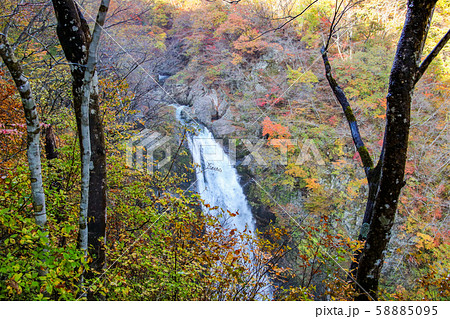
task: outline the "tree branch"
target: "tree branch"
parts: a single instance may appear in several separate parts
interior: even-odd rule
[[[336,0],[335,4],[335,8],[332,20],[330,23],[330,27],[326,43],[324,46],[326,52],[328,50],[330,43],[331,40],[333,36],[338,30],[336,28],[339,24],[344,15],[351,9],[360,3],[364,1],[363,0],[359,0],[354,2],[351,0],[345,5],[341,12],[339,12],[344,2],[344,0],[339,0],[341,1]]]
[[[339,103],[342,107],[351,131],[353,141],[361,158],[366,175],[368,181],[370,181],[370,173],[373,168],[373,161],[361,137],[356,119],[346,96],[333,77],[331,73],[331,66],[328,59],[326,49],[324,46],[321,50],[323,60],[325,65],[326,77],[333,92]]]
[[[418,82],[428,67],[434,59],[440,52],[449,40],[450,38],[450,28],[447,32],[439,42],[433,49],[430,53],[424,60],[419,67],[419,68],[415,76],[415,84]]]
[[[319,1],[317,0],[312,1],[307,7],[298,14],[292,17],[288,17],[289,19],[289,20],[281,24],[277,27],[266,31],[262,33],[258,36],[248,41],[253,41],[259,38],[268,33],[282,29],[285,26],[302,15],[305,12],[313,5],[317,2]]]
[[[17,4],[12,13],[6,16],[2,16],[2,20],[4,18],[9,18],[9,20],[6,24],[5,29],[4,27],[3,34],[6,35],[7,35],[10,27],[14,20],[13,19],[14,16],[20,11],[20,7],[22,6],[24,1],[23,0],[18,4]]]

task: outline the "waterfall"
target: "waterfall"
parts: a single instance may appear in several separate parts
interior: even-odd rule
[[[196,171],[196,181],[197,191],[203,200],[212,207],[216,206],[238,214],[234,217],[224,216],[219,219],[223,227],[230,229],[235,228],[241,232],[246,229],[254,235],[255,227],[255,222],[242,188],[239,182],[238,174],[233,164],[221,145],[215,139],[211,132],[205,126],[198,124],[194,124],[198,131],[196,135],[189,133],[187,135],[188,145],[195,164],[197,164]],[[183,123],[181,113],[183,106],[176,107],[178,120]],[[209,212],[216,215],[220,213],[216,209]]]
[[[247,230],[252,236],[256,236],[255,233],[256,226],[255,221],[242,188],[239,182],[239,177],[236,169],[230,158],[225,152],[222,146],[215,139],[213,135],[207,128],[200,124],[196,123],[189,123],[189,125],[197,129],[197,134],[187,133],[188,146],[193,158],[193,162],[197,165],[196,170],[196,189],[202,199],[212,207],[216,206],[237,214],[233,217],[228,214],[222,214],[221,209],[212,210],[204,207],[204,212],[212,214],[218,218],[222,226],[228,229],[236,229],[241,232]],[[272,293],[272,288],[266,276],[259,279],[266,283],[261,293],[267,297],[265,298],[271,299]],[[181,113],[184,106],[175,106],[177,118],[181,123],[186,123]],[[253,269],[254,265],[248,265]]]

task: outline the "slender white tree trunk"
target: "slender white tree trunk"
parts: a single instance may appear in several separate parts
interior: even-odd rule
[[[91,81],[86,75],[90,73],[86,70],[83,88],[84,93],[81,106],[81,134],[80,138],[83,146],[83,152],[81,155],[82,166],[81,173],[81,194],[80,207],[79,228],[80,226],[79,235],[79,243],[80,249],[84,251],[87,255],[88,243],[88,236],[87,219],[89,195],[89,180],[90,174],[89,174],[91,151],[89,125],[89,100]]]
[[[87,221],[88,213],[89,191],[89,184],[91,160],[90,129],[89,131],[89,110],[90,96],[92,87],[96,87],[98,83],[93,83],[93,80],[97,81],[96,72],[97,57],[100,38],[110,1],[108,0],[102,0],[98,13],[94,30],[92,36],[92,40],[89,47],[89,53],[84,74],[83,87],[83,93],[81,105],[81,136],[80,136],[84,151],[82,155],[82,176],[79,227],[80,225],[80,249],[87,253],[88,245],[88,232]]]
[[[11,47],[8,42],[5,34],[0,33],[0,54],[11,75],[20,94],[27,124],[27,154],[30,176],[32,199],[35,221],[39,228],[44,232],[46,231],[46,224],[47,220],[45,196],[43,186],[40,153],[40,127],[39,116],[36,109],[36,106],[28,79],[24,76],[22,68],[20,64],[17,60]],[[47,271],[46,267],[41,267],[37,270],[41,276],[45,275]],[[45,257],[42,257],[41,261],[45,262]],[[45,245],[43,252],[47,250]],[[46,232],[44,236],[49,236]]]
[[[40,127],[39,118],[28,79],[24,75],[20,64],[17,60],[12,49],[7,40],[5,34],[0,34],[0,54],[13,79],[21,97],[27,125],[27,154],[30,173],[33,206],[34,210],[34,215],[36,223],[41,229],[45,229],[47,219],[46,212],[45,196],[43,188],[41,167],[40,150]]]

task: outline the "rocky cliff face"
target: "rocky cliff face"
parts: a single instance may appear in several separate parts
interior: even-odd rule
[[[164,87],[158,89],[159,94],[152,94],[167,105],[175,103],[189,106],[183,109],[181,115],[186,122],[194,120],[203,124],[212,132],[216,139],[225,139],[224,147],[227,146],[226,138],[238,136],[243,127],[235,123],[240,123],[238,108],[243,107],[233,99],[233,93],[226,92],[219,88],[209,86],[207,81],[201,73],[196,77],[189,76],[189,80],[181,79],[180,74],[189,72],[189,59],[179,59],[177,55],[183,55],[183,46],[167,46],[174,52],[166,52],[165,61],[160,65],[161,74],[169,76],[161,83]],[[252,205],[252,209],[258,228],[263,227],[275,221],[275,216],[267,205],[263,205],[255,194],[250,194],[248,186],[253,176],[252,170],[247,168],[238,170],[241,177],[240,183],[244,186],[244,192]],[[274,67],[270,62],[274,61],[273,52],[270,52],[258,62],[249,66],[250,70],[249,78],[257,79],[259,71]],[[240,79],[238,91],[247,90],[261,94],[267,93],[267,88],[257,81],[250,83],[245,79]],[[237,152],[238,161],[248,153]],[[238,87],[230,88],[231,92]]]
[[[174,97],[178,104],[187,105],[190,107],[185,110],[185,117],[193,119],[200,122],[210,129],[217,138],[222,138],[234,133],[237,130],[233,124],[234,118],[230,108],[230,104],[225,93],[215,89],[204,87],[202,77],[188,85],[184,84],[177,84],[169,78],[166,84],[170,93]]]
[[[220,138],[226,137],[236,131],[233,115],[230,109],[230,104],[229,99],[225,93],[220,90],[214,89],[206,86],[203,76],[200,76],[194,80],[187,83],[184,81],[179,81],[175,75],[186,70],[189,63],[189,58],[185,52],[185,46],[182,41],[172,38],[168,38],[166,42],[167,49],[160,58],[159,64],[154,70],[158,73],[154,77],[159,79],[159,85],[155,85],[152,91],[152,96],[154,100],[154,104],[171,104],[176,103],[189,106],[185,115],[186,119],[190,118],[202,123],[212,131],[215,137]]]

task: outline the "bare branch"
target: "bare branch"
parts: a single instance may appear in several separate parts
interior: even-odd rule
[[[153,8],[148,8],[135,15],[127,19],[112,23],[109,23],[108,26],[104,27],[105,30],[123,24],[127,23],[131,21],[135,21],[136,19],[142,17],[140,16],[150,11]],[[131,8],[129,7],[125,8],[121,9],[123,10],[117,11],[117,9],[115,13],[124,12],[129,9]],[[111,16],[104,22],[108,22],[112,20],[112,16]]]
[[[31,30],[38,19],[41,19],[43,15],[45,10],[49,7],[50,3],[51,2],[46,2],[42,7],[31,19],[28,24],[25,28],[20,34],[14,44],[12,45],[14,49],[16,48],[28,38],[28,36],[32,34]],[[38,33],[44,30],[49,26],[46,26],[45,18],[43,24],[39,29],[38,27]]]
[[[3,31],[3,33],[6,37],[10,28],[13,21],[13,19],[12,17],[16,15],[19,11],[21,6],[22,6],[24,1],[23,0],[18,4],[17,4],[13,11],[10,15],[1,17],[4,18],[9,18],[9,20],[6,25]]]
[[[361,158],[368,182],[370,179],[370,173],[373,168],[373,161],[366,147],[365,146],[360,134],[357,122],[345,93],[343,91],[339,86],[333,77],[331,73],[331,66],[328,59],[327,54],[325,47],[323,47],[321,51],[323,60],[325,65],[326,77],[332,89],[335,96],[342,107],[351,131],[353,141]]]
[[[224,2],[231,4],[237,4],[242,0],[221,0]],[[205,0],[208,2],[214,2],[217,0]]]
[[[417,72],[415,76],[415,84],[418,82],[428,67],[434,59],[440,52],[449,40],[450,38],[450,28],[447,32],[439,42],[433,49],[430,53],[424,60],[419,67]]]
[[[262,33],[258,36],[248,41],[253,41],[259,38],[268,33],[282,29],[285,26],[299,17],[304,13],[313,5],[320,0],[314,0],[314,1],[310,3],[307,7],[298,14],[294,16],[290,17],[285,17],[290,19],[286,21],[281,24],[277,27],[266,31]]]
[[[327,51],[329,47],[330,42],[332,38],[336,33],[338,31],[337,27],[342,19],[346,13],[354,7],[362,2],[363,2],[363,0],[359,0],[354,2],[351,0],[345,5],[341,12],[340,11],[341,8],[344,2],[344,0],[339,0],[341,1],[336,0],[335,6],[335,10],[333,16],[330,26],[329,33],[326,42],[325,46],[324,44],[325,51]]]

